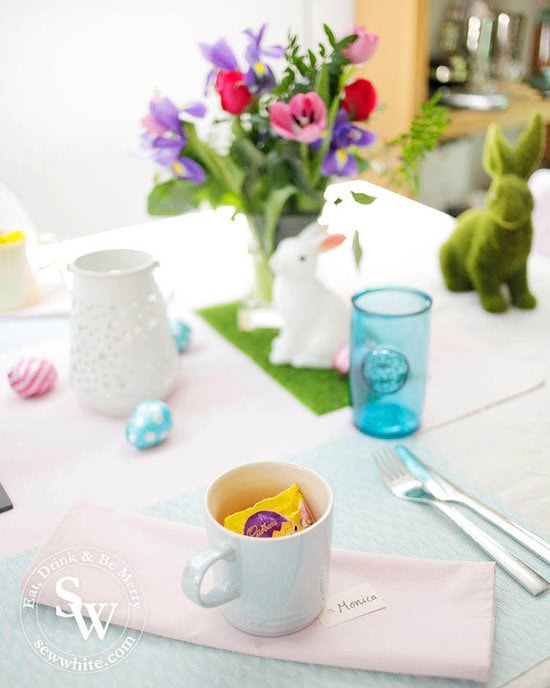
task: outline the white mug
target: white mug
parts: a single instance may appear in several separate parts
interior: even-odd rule
[[[183,591],[193,601],[204,608],[220,606],[227,621],[242,631],[259,636],[277,636],[292,633],[306,627],[316,619],[324,606],[328,586],[333,502],[332,489],[317,472],[295,464],[268,461],[241,465],[221,475],[208,488],[204,504],[208,546],[196,554],[187,562],[182,579]],[[278,537],[253,537],[228,530],[222,525],[226,516],[251,506],[263,499],[280,493],[294,483],[298,485],[313,516],[314,523],[301,531]],[[202,590],[203,579],[210,569],[214,575],[214,585],[207,591]]]
[[[154,278],[153,271],[159,265],[148,253],[129,249],[110,249],[82,255],[67,267],[73,273],[71,325],[70,383],[88,405],[99,412],[114,416],[125,416],[145,399],[165,399],[177,382],[180,367],[177,347],[171,331],[164,301]]]

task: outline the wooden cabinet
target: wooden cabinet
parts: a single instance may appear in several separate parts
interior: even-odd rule
[[[420,103],[427,98],[427,78],[429,63],[429,0],[356,0],[355,10],[356,22],[380,37],[379,45],[376,53],[359,71],[359,75],[372,81],[377,89],[379,101],[384,107],[369,123],[369,128],[376,132],[383,141],[407,131]]]

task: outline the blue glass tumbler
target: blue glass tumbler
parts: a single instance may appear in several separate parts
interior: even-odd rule
[[[350,365],[350,387],[354,425],[363,433],[385,439],[406,437],[414,433],[420,426],[425,394],[430,334],[430,318],[432,299],[427,294],[415,289],[397,286],[385,286],[363,290],[352,297],[353,308],[351,326]]]

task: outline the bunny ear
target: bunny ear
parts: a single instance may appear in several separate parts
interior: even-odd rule
[[[300,238],[307,239],[305,240],[313,239],[315,240],[326,235],[327,227],[319,224],[318,222],[313,222],[305,227],[299,234]]]
[[[545,149],[546,133],[543,119],[540,113],[536,112],[532,116],[529,124],[521,134],[515,147],[511,146],[504,136],[501,129],[494,123],[489,126],[486,137],[483,154],[483,164],[486,171],[491,177],[497,177],[507,174],[513,174],[523,179],[527,180],[540,164]]]
[[[516,174],[526,180],[530,177],[533,172],[538,168],[544,153],[546,142],[546,132],[543,119],[540,113],[536,112],[532,117],[529,124],[522,133],[515,148],[516,164]]]
[[[324,251],[329,250],[338,246],[346,239],[346,236],[342,234],[332,234],[325,237],[321,242],[319,246],[319,251]]]
[[[486,172],[492,177],[498,177],[508,173],[514,172],[515,164],[515,158],[511,147],[505,138],[500,128],[495,123],[491,123],[488,128],[483,151],[483,165]]]

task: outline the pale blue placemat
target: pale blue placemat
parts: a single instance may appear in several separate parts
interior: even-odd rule
[[[330,686],[334,688],[470,688],[479,684],[471,682],[338,669],[313,665],[269,660],[201,647],[148,635],[143,636],[130,657],[115,667],[97,674],[76,675],[51,666],[36,657],[23,635],[19,622],[18,589],[35,550],[21,553],[0,562],[0,687],[5,688],[58,688],[89,686],[96,688],[144,688],[161,686],[165,688],[230,688],[234,687],[291,688],[298,686]],[[334,546],[374,552],[439,559],[484,560],[484,554],[456,531],[453,525],[428,507],[397,500],[382,486],[369,453],[374,445],[370,439],[358,434],[294,456],[290,459],[313,467],[329,479],[335,494]],[[497,574],[497,608],[493,667],[488,687],[498,688],[550,656],[550,597],[548,593],[535,599],[499,570]],[[201,488],[148,508],[145,513],[166,519],[200,525],[202,518],[202,497],[205,490]],[[467,489],[526,525],[524,520],[472,485],[463,475],[430,455],[417,443],[410,442],[425,459]],[[58,632],[60,645],[69,641],[70,625],[58,623],[53,613],[47,635]],[[550,576],[550,567],[512,544],[543,575]]]

